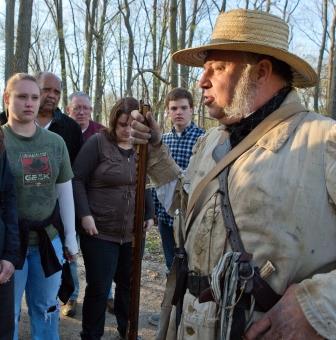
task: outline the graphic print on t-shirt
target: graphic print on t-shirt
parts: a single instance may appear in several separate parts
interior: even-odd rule
[[[28,186],[36,186],[50,183],[52,173],[48,155],[46,152],[37,152],[33,153],[25,153],[21,154],[21,162],[23,170],[23,185]]]

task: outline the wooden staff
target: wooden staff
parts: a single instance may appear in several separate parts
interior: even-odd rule
[[[139,304],[140,296],[140,290],[142,255],[142,244],[144,236],[144,223],[145,201],[146,168],[147,159],[148,145],[144,144],[145,145],[137,145],[136,149],[138,158],[137,162],[137,166],[135,207],[134,228],[132,247],[132,265],[131,288],[131,295],[129,316],[128,335],[128,340],[136,340],[138,335]],[[141,100],[139,107],[139,112],[144,115],[151,109],[148,103]]]

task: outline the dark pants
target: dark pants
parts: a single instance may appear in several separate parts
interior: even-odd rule
[[[14,277],[12,276],[9,282],[0,285],[0,340],[12,340],[13,338],[15,325],[14,327]]]
[[[169,271],[171,268],[174,256],[175,242],[173,229],[170,225],[165,223],[159,220],[158,224],[161,237],[162,245],[164,253],[166,265]]]
[[[87,340],[94,340],[99,339],[104,335],[105,312],[108,294],[113,280],[116,282],[114,309],[118,326],[118,330],[121,335],[125,337],[127,328],[130,294],[131,257],[132,253],[131,242],[120,245],[114,242],[102,240],[86,235],[81,235],[80,238],[82,251],[86,272],[86,278],[87,284],[83,303],[82,318],[82,329],[81,338]]]

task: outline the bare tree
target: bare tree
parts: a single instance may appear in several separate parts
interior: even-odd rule
[[[121,3],[118,0],[120,13],[122,14],[124,21],[125,26],[128,34],[128,44],[127,63],[126,84],[126,95],[132,95],[131,81],[132,77],[133,70],[133,66],[134,44],[134,40],[133,33],[130,22],[130,10],[128,0],[124,0],[123,5],[122,7]]]
[[[271,0],[267,0],[266,5],[266,12],[270,12],[271,6]]]
[[[203,1],[201,1],[201,5],[199,7],[199,0],[193,0],[192,12],[191,17],[191,21],[189,27],[189,32],[187,46],[188,48],[192,47],[195,31],[197,24],[197,15],[199,12],[199,8],[201,6],[202,6]],[[181,85],[186,87],[188,88],[189,86],[190,74],[190,68],[187,66],[183,66],[183,68],[181,68]],[[225,11],[226,5],[226,1],[223,1],[223,2],[219,10],[221,11]]]
[[[152,6],[147,6],[147,1],[143,0],[143,6],[146,16],[147,22],[150,28],[150,35],[152,47],[152,69],[148,68],[140,70],[143,75],[151,73],[153,75],[152,80],[152,93],[151,95],[153,112],[157,113],[157,119],[162,123],[163,111],[162,112],[163,93],[168,83],[167,76],[163,73],[167,71],[165,66],[166,66],[169,55],[168,49],[166,47],[167,42],[168,22],[169,18],[166,14],[169,10],[169,0],[157,1],[159,0],[153,0]],[[150,8],[152,9],[152,13],[150,13]],[[132,77],[138,76],[136,74]]]
[[[17,28],[17,32],[14,62],[13,72],[28,72],[28,65],[30,45],[31,33],[31,28],[32,10],[33,0],[20,0],[19,13]]]
[[[75,18],[76,16],[74,7],[73,2],[69,1],[71,17],[72,26],[73,34],[72,33],[73,40],[73,44],[70,45],[74,48],[73,52],[68,50],[67,46],[65,46],[66,58],[67,56],[68,70],[69,70],[68,75],[71,81],[73,91],[79,91],[81,87],[80,84],[80,80],[81,76],[80,73],[83,62],[81,55],[82,55],[79,44],[80,44],[79,39],[80,39],[79,35],[80,31]]]
[[[328,79],[327,88],[327,94],[326,96],[329,103],[328,104],[328,109],[330,109],[331,92],[331,88],[333,75],[333,67],[335,56],[335,39],[336,19],[336,8],[335,4],[331,4],[333,5],[333,17],[329,35],[330,37],[329,57],[328,62],[328,72],[327,81]]]
[[[54,2],[56,9],[56,25],[58,36],[59,46],[59,50],[61,66],[62,91],[62,101],[63,107],[64,109],[67,105],[68,92],[67,89],[67,74],[66,70],[65,51],[65,44],[63,26],[63,5],[62,0],[54,0]]]
[[[91,77],[91,58],[93,46],[94,31],[95,27],[96,13],[98,5],[98,0],[85,0],[86,8],[85,31],[85,35],[86,45],[84,61],[83,87],[83,91],[89,94],[90,93]]]
[[[226,0],[222,0],[222,4],[220,6],[216,3],[219,1],[213,0],[212,1],[213,5],[217,8],[218,12],[225,12],[226,10],[227,2]]]
[[[96,79],[95,86],[94,109],[94,116],[96,121],[101,121],[102,107],[102,101],[104,85],[103,68],[103,63],[104,41],[104,32],[106,17],[106,13],[108,1],[104,0],[102,4],[102,12],[100,18],[98,31],[96,33],[96,42],[97,40],[96,48]]]
[[[177,27],[176,29],[177,21],[177,0],[170,0],[170,19],[169,23],[170,33],[170,48],[171,56],[176,50],[177,52],[177,43],[178,39],[177,34]],[[170,63],[170,86],[173,88],[178,86],[178,70],[177,65],[171,58]]]
[[[14,54],[14,25],[15,19],[14,21],[15,13],[15,0],[6,0],[6,8],[5,31],[5,81],[13,74],[14,64],[13,66]]]
[[[332,66],[333,66],[331,83],[330,90],[329,103],[328,108],[329,106],[329,112],[331,116],[335,119],[336,119],[336,58],[334,57]],[[334,46],[334,56],[336,51]]]
[[[323,58],[325,49],[326,42],[327,28],[328,25],[327,18],[328,0],[323,0],[322,7],[322,26],[323,28],[322,37],[318,60],[317,70],[318,80],[314,93],[314,110],[317,112],[319,108],[320,83],[320,79],[322,67]]]
[[[184,49],[186,46],[186,33],[187,27],[186,8],[186,4],[185,0],[181,0],[179,8],[180,8],[180,13],[179,20],[180,18],[179,37],[179,49]],[[182,87],[188,87],[188,67],[184,65],[180,65],[180,82],[179,82]]]
[[[56,29],[58,40],[59,53],[61,68],[62,90],[62,105],[64,109],[67,105],[68,92],[67,87],[67,73],[66,69],[65,50],[66,49],[65,44],[63,26],[63,0],[44,0],[52,16]]]

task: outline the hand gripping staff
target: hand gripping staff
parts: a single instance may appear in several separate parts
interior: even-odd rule
[[[136,340],[138,335],[139,304],[140,296],[141,267],[142,255],[142,243],[144,238],[144,234],[143,230],[144,226],[145,196],[146,172],[147,155],[148,149],[148,144],[141,145],[137,145],[136,149],[137,155],[137,165],[136,188],[134,226],[132,249],[132,264],[131,287],[131,294],[129,315],[128,334],[128,340]],[[144,115],[151,109],[147,101],[142,101],[141,99],[139,107],[139,112]]]

